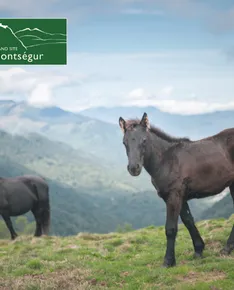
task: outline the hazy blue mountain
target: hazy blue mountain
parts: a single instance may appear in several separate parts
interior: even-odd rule
[[[88,189],[95,194],[100,194],[105,192],[123,190],[130,192],[135,192],[139,190],[136,182],[136,184],[128,182],[125,172],[113,168],[88,152],[79,151],[74,149],[67,144],[51,140],[36,133],[31,133],[26,136],[16,135],[12,135],[4,131],[0,131],[0,158],[7,157],[13,159],[16,163],[20,164],[29,169],[37,172],[48,177],[59,181],[75,188],[83,188]]]
[[[97,120],[78,114],[71,113],[54,106],[44,108],[34,107],[24,102],[19,103],[11,101],[0,101],[0,117],[2,121],[0,124],[1,129],[14,133],[24,134],[30,132],[36,132],[44,135],[53,140],[64,142],[72,146],[77,149],[80,149],[105,159],[105,162],[115,163],[121,161],[125,158],[125,153],[120,145],[122,145],[122,135],[118,127],[112,124]]]
[[[163,112],[158,109],[154,107],[136,107],[119,107],[109,108],[101,107],[88,109],[80,112],[82,115],[104,121],[105,122],[109,122],[114,124],[118,124],[118,120],[121,115],[124,119],[133,118],[141,118],[141,117],[145,111],[148,114],[150,122],[156,126],[169,133],[174,135],[183,136],[188,136],[194,139],[198,139],[206,136],[214,134],[226,128],[234,127],[234,111],[221,111],[210,113],[201,114],[193,115],[184,115],[174,114]]]
[[[223,129],[234,125],[234,115],[232,111],[220,112],[190,116],[184,116],[162,112],[156,108],[152,107],[141,108],[135,107],[97,108],[86,110],[78,114],[66,111],[60,108],[52,106],[44,108],[34,107],[24,102],[19,103],[12,101],[0,101],[0,128],[13,133],[24,134],[31,132],[36,132],[52,140],[66,143],[76,149],[81,150],[81,155],[86,153],[101,159],[103,164],[109,164],[109,171],[112,176],[112,181],[117,182],[123,178],[131,186],[139,188],[141,190],[152,190],[153,188],[150,182],[150,177],[144,172],[139,178],[134,178],[126,171],[127,159],[125,149],[122,143],[122,133],[119,127],[118,122],[119,116],[126,118],[141,117],[145,111],[148,113],[151,123],[159,127],[170,134],[177,136],[188,136],[193,139],[198,139],[209,135],[214,134]]]

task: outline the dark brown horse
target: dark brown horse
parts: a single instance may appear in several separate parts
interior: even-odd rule
[[[0,178],[0,214],[3,218],[10,232],[12,240],[16,238],[17,234],[14,229],[10,217],[13,216],[17,216],[22,215],[26,213],[31,210],[34,216],[36,221],[36,225],[35,236],[40,236],[43,234],[47,235],[49,231],[50,219],[49,187],[43,178],[36,176],[26,175],[24,176],[20,176],[8,178]]]
[[[190,234],[194,247],[195,257],[201,257],[205,246],[204,242],[199,233],[196,227],[191,213],[187,201],[194,198],[202,198],[219,194],[228,186],[234,202],[234,128],[227,129],[213,136],[196,141],[192,141],[187,138],[175,138],[150,125],[148,118],[145,112],[141,120],[130,120],[126,121],[120,116],[119,124],[124,134],[123,142],[126,148],[126,152],[128,157],[128,171],[133,176],[138,176],[141,172],[143,166],[150,175],[152,183],[156,189],[160,197],[165,201],[167,210],[166,222],[165,229],[167,241],[167,246],[163,265],[167,267],[176,265],[175,254],[175,243],[177,232],[179,214]],[[234,228],[233,226],[226,245],[222,251],[222,254],[230,254],[234,247]]]

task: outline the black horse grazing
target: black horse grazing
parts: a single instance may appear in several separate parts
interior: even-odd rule
[[[175,243],[177,232],[179,214],[189,232],[193,242],[196,257],[202,257],[202,253],[204,249],[205,245],[196,227],[191,213],[187,201],[194,198],[201,198],[215,195],[221,193],[226,187],[230,187],[230,192],[234,202],[234,128],[227,129],[215,135],[196,141],[192,141],[187,138],[173,138],[155,127],[151,127],[146,113],[145,112],[141,120],[131,120],[125,121],[121,116],[119,122],[120,126],[124,133],[123,142],[126,148],[126,152],[128,157],[128,170],[131,175],[138,176],[141,172],[143,166],[150,175],[153,184],[157,191],[159,196],[166,202],[167,213],[165,229],[167,240],[167,247],[163,265],[167,267],[176,265],[175,254]],[[230,254],[234,247],[234,225],[226,244],[221,254]]]
[[[10,217],[13,216],[17,216],[22,215],[26,213],[31,210],[35,218],[36,222],[36,227],[35,236],[40,236],[43,234],[48,235],[50,222],[50,213],[49,192],[49,188],[47,184],[43,178],[36,176],[26,175],[22,176],[7,178],[0,178],[0,214],[3,218],[10,232],[12,240],[16,238],[17,234],[14,229]]]

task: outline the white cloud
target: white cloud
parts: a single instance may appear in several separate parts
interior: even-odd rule
[[[53,70],[47,67],[40,69],[31,66],[26,69],[21,67],[0,70],[0,97],[12,96],[14,100],[20,95],[34,105],[45,106],[52,104],[74,111],[79,111],[85,108],[103,106],[135,105],[140,106],[155,106],[165,111],[183,114],[193,114],[218,110],[225,110],[234,108],[232,102],[233,98],[234,84],[231,64],[225,61],[219,51],[205,50],[191,50],[185,51],[169,51],[165,54],[156,51],[148,54],[144,52],[120,54],[105,54],[89,53],[68,55],[69,65]],[[77,73],[78,67],[82,74]]]
[[[230,110],[234,110],[234,101],[225,102],[219,101],[199,101],[195,93],[191,93],[186,99],[177,99],[173,98],[174,87],[170,86],[166,86],[157,92],[150,93],[142,88],[138,88],[134,90],[130,91],[130,93],[125,95],[127,96],[121,100],[122,105],[131,106],[138,106],[143,107],[148,106],[152,106],[156,107],[162,111],[166,112],[179,114],[184,115],[189,115],[207,113],[217,111]]]
[[[25,70],[21,68],[16,68],[15,67],[5,70],[0,70],[0,93],[3,94],[28,93],[32,88],[37,79],[33,78],[28,78],[28,74]]]
[[[162,97],[167,97],[171,96],[172,92],[173,94],[174,88],[173,86],[167,86],[163,88],[162,88],[160,92],[159,91],[159,96]]]
[[[140,100],[149,98],[148,97],[147,92],[142,88],[138,88],[133,90],[128,94],[129,99],[136,100]]]
[[[174,87],[172,86],[167,86],[162,88],[156,93],[151,93],[142,88],[137,88],[131,91],[127,94],[127,100],[130,101],[140,101],[149,100],[162,99],[167,98],[171,96],[174,90]]]
[[[213,102],[202,102],[190,100],[180,100],[169,99],[165,100],[150,100],[136,101],[133,103],[128,103],[128,106],[132,105],[139,106],[154,106],[161,110],[162,111],[170,113],[174,113],[184,115],[192,115],[197,114],[210,113],[216,111],[234,110],[234,101],[228,102],[229,103]]]
[[[28,102],[33,105],[43,105],[43,106],[52,104],[52,92],[51,88],[49,84],[41,83],[37,85],[36,86],[32,91],[29,98],[28,97]]]
[[[80,86],[58,90],[61,98],[56,100],[60,106],[76,111],[80,111],[83,108],[102,106],[137,105],[145,106],[146,105],[158,106],[161,110],[186,114],[212,111],[222,109],[229,108],[230,103],[233,99],[234,85],[232,67],[226,60],[219,50],[170,50],[165,52],[159,51],[131,53],[91,53],[73,54],[69,56],[69,69],[78,67],[85,75],[103,76],[95,79],[95,81],[84,83]],[[69,104],[66,98],[61,96],[69,96]]]
[[[35,70],[32,71],[14,67],[4,70],[0,70],[0,97],[5,99],[5,96],[12,96],[12,98],[19,98],[19,94],[22,97],[20,98],[26,100],[32,104],[37,105],[41,105],[46,106],[56,102],[55,95],[55,90],[61,87],[70,86],[76,84],[80,84],[85,78],[82,76],[75,74],[63,73],[55,71],[43,70],[39,71]]]

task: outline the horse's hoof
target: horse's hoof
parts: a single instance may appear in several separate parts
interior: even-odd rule
[[[202,253],[196,253],[195,251],[194,256],[195,259],[199,259],[203,258],[203,257]]]
[[[163,268],[168,268],[176,266],[176,261],[174,260],[172,261],[164,261],[164,263],[162,265]]]

